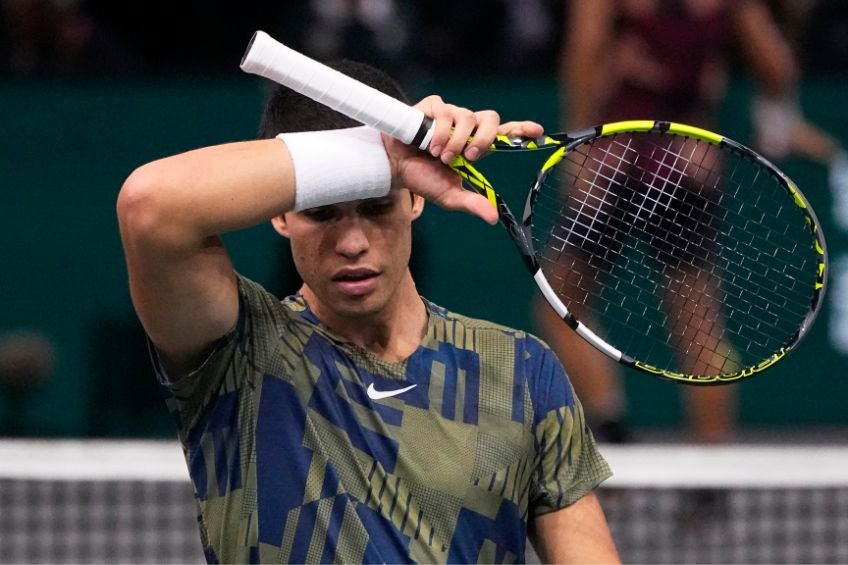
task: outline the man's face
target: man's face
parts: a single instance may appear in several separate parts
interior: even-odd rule
[[[344,317],[361,317],[379,313],[390,303],[401,280],[406,275],[411,249],[411,224],[423,210],[423,200],[405,190],[391,190],[388,196],[314,208],[295,213],[291,212],[274,219],[273,223],[276,230],[290,240],[295,265],[307,288],[303,291],[319,318],[328,314]]]

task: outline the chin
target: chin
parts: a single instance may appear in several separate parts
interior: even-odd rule
[[[385,303],[381,301],[377,301],[366,298],[361,301],[352,300],[348,299],[344,300],[337,300],[334,304],[337,315],[353,318],[365,318],[379,313],[385,308]]]

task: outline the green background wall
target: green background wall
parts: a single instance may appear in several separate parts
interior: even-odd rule
[[[54,377],[35,392],[18,417],[29,434],[53,436],[108,435],[170,435],[171,425],[153,388],[142,339],[131,310],[114,209],[117,192],[132,168],[155,158],[200,146],[254,137],[264,92],[262,83],[241,76],[225,79],[84,83],[32,82],[0,84],[0,333],[22,328],[43,331],[57,347],[57,365]],[[477,219],[429,207],[417,228],[421,293],[449,308],[533,331],[528,305],[535,290],[502,228],[487,226]],[[739,387],[743,426],[835,426],[848,424],[848,359],[829,347],[830,314],[836,294],[829,294],[823,315],[801,348],[776,367]],[[495,108],[505,117],[532,117],[556,131],[558,122],[554,80],[542,76],[521,80],[492,77],[472,82],[446,79],[416,87],[415,94],[437,92],[458,104]],[[670,426],[680,420],[679,386],[628,372],[625,381],[636,426]],[[268,225],[226,236],[239,271],[274,287],[281,245]],[[825,169],[798,159],[782,164],[808,196],[824,223],[832,257],[848,254],[848,235],[831,226]],[[848,131],[848,110],[845,106],[846,83],[806,83],[802,98],[809,117],[833,131]],[[497,184],[513,187],[503,194],[519,208],[534,165],[525,156],[484,163]],[[735,83],[723,114],[721,132],[744,142],[749,136],[746,84]],[[0,416],[11,413],[11,397],[0,392]]]

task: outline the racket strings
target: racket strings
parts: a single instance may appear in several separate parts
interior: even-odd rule
[[[809,311],[815,269],[810,266],[816,259],[806,223],[778,180],[756,162],[703,141],[659,134],[628,135],[604,138],[566,153],[537,195],[533,223],[534,242],[546,275],[567,307],[627,354],[638,351],[638,358],[668,370],[700,374],[728,373],[759,361],[789,341]]]

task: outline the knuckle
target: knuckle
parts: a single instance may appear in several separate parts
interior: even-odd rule
[[[458,120],[462,118],[464,109],[455,105],[451,104],[447,106],[447,112],[455,119],[453,120]]]
[[[481,119],[486,119],[494,121],[496,123],[500,123],[500,116],[498,112],[494,110],[485,110],[480,112]]]

